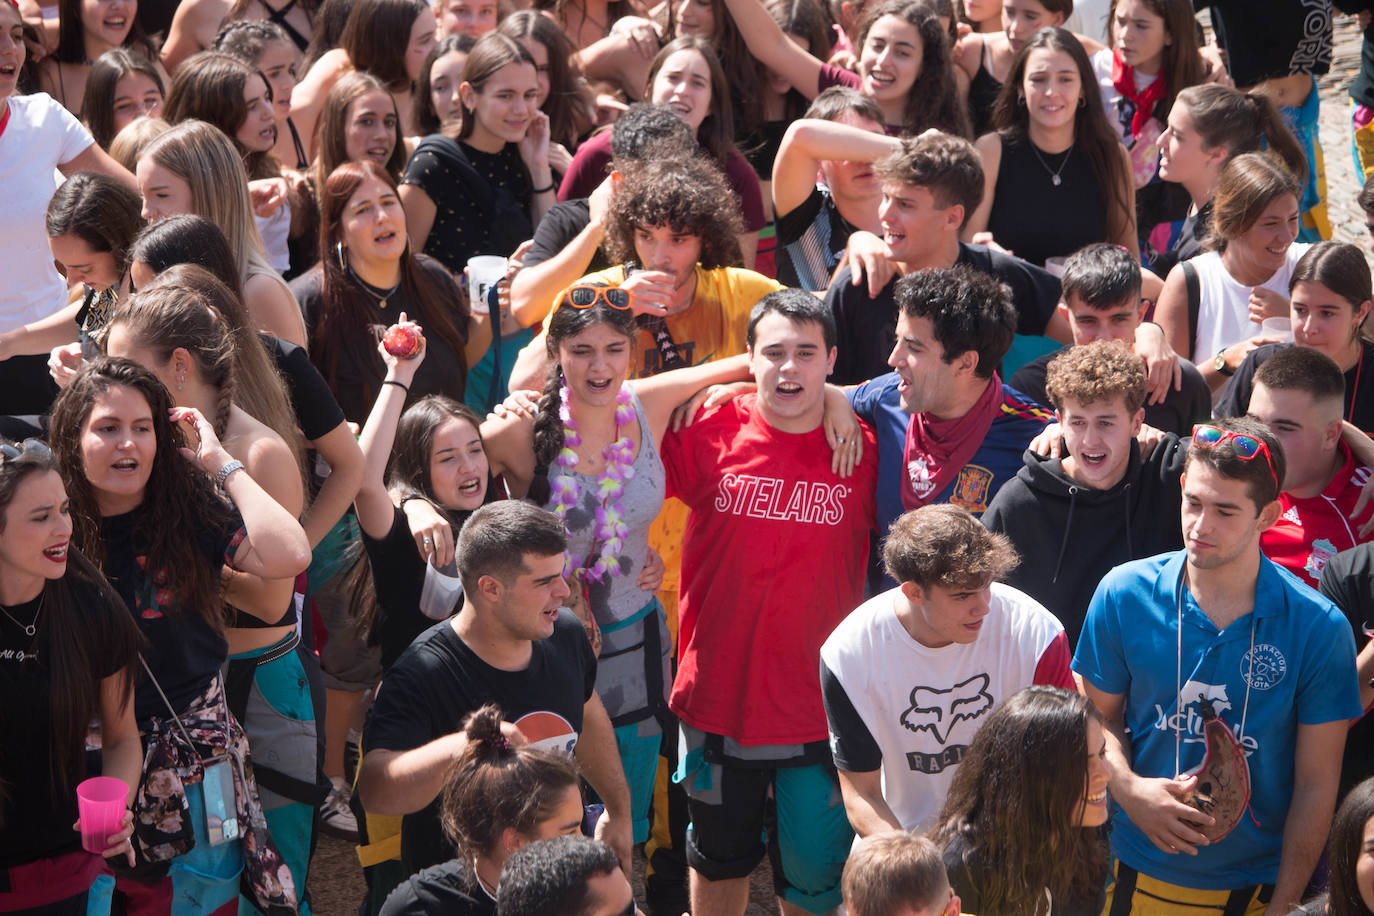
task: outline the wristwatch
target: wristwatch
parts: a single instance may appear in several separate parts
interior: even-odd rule
[[[1234,370],[1228,367],[1225,356],[1227,347],[1223,347],[1216,355],[1213,363],[1215,371],[1221,375],[1228,377],[1234,375]]]

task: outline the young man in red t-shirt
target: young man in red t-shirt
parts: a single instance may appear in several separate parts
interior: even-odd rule
[[[1357,461],[1341,438],[1345,378],[1336,363],[1316,349],[1296,346],[1275,352],[1256,372],[1248,410],[1250,416],[1264,423],[1281,443],[1287,464],[1279,500],[1281,509],[1279,520],[1260,537],[1262,553],[1316,589],[1327,559],[1366,540],[1358,532],[1364,521],[1349,517],[1372,470]]]
[[[669,704],[683,724],[676,779],[688,791],[691,822],[687,846],[693,912],[737,916],[743,913],[748,899],[748,876],[765,852],[761,837],[767,791],[775,789],[778,829],[771,842],[783,913],[827,913],[839,905],[841,869],[852,838],[830,757],[819,680],[819,649],[831,631],[862,599],[869,538],[875,519],[876,442],[865,426],[863,460],[849,478],[832,471],[832,452],[822,428],[825,381],[835,359],[833,319],[817,298],[799,290],[786,289],[765,296],[751,312],[747,338],[757,393],[737,397],[666,440],[662,451],[670,490],[691,508],[683,549],[678,670]]]

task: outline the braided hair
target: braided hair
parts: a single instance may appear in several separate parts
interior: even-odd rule
[[[605,324],[633,340],[635,332],[634,318],[630,310],[612,308],[601,298],[588,308],[575,308],[568,304],[565,297],[561,296],[549,320],[546,343],[548,353],[552,361],[539,404],[538,412],[534,422],[533,441],[536,471],[528,495],[533,502],[542,505],[548,503],[551,493],[548,473],[564,444],[564,428],[560,413],[563,373],[559,358],[559,344],[598,324]],[[606,282],[579,284],[606,287]]]

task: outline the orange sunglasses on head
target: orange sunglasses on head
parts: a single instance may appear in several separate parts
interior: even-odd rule
[[[565,304],[578,309],[590,308],[600,301],[604,302],[608,307],[619,310],[628,310],[632,307],[633,295],[631,291],[616,287],[574,286],[566,290],[561,299],[560,304]]]

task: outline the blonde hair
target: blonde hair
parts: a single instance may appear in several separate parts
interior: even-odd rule
[[[171,128],[167,121],[157,117],[140,116],[127,125],[115,135],[110,144],[109,151],[110,156],[131,173],[135,171],[137,161],[147,147],[158,137]]]
[[[256,224],[248,188],[248,179],[240,156],[233,142],[221,130],[206,122],[192,119],[183,122],[165,131],[145,148],[140,158],[147,157],[187,182],[191,190],[192,212],[218,225],[224,233],[238,266],[240,282],[245,284],[254,275],[265,274],[280,278],[266,258],[262,239]]]

